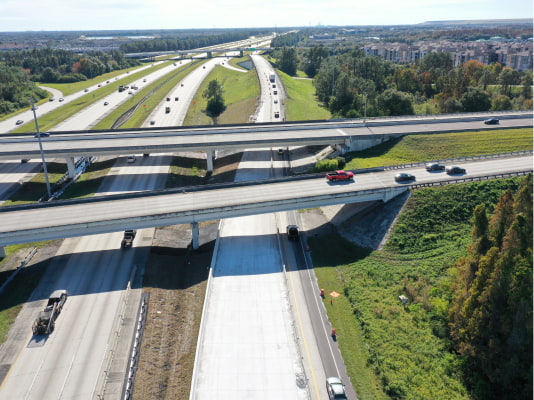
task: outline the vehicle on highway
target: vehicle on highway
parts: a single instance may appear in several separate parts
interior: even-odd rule
[[[136,160],[136,156],[134,155],[129,155],[127,158],[127,162],[130,163],[134,163]]]
[[[278,104],[278,100],[276,99],[274,99],[274,104]]]
[[[54,97],[50,97],[49,100],[49,102],[52,102],[56,99]]]
[[[179,101],[179,97],[175,97],[175,101]]]
[[[172,98],[168,97],[167,96],[166,101],[171,101],[171,99]]]
[[[41,311],[33,323],[32,330],[34,335],[41,334],[50,334],[53,330],[55,325],[55,321],[59,315],[68,297],[68,292],[64,289],[54,291],[50,296],[47,303],[43,311]]]
[[[125,230],[124,233],[123,238],[121,244],[121,248],[128,248],[132,246],[134,238],[135,238],[136,234],[136,230]]]
[[[283,155],[284,153],[284,152],[283,148],[279,148],[277,152],[279,156],[280,155]]]
[[[147,81],[146,77],[144,80],[143,78],[143,82],[147,82]]]
[[[280,117],[279,112],[275,112],[274,114],[274,118],[279,118]]]
[[[490,118],[485,120],[484,119],[484,124],[491,125],[499,124],[499,119],[495,118]]]
[[[170,113],[171,109],[171,107],[165,107],[165,113]]]
[[[48,132],[39,132],[34,135],[34,137],[38,138],[39,137],[49,137],[50,135],[50,133]]]
[[[446,169],[446,173],[450,175],[461,174],[465,174],[466,172],[467,171],[463,168],[458,166],[447,166]]]
[[[131,91],[128,91],[129,96],[130,95],[134,93],[130,90]]]
[[[65,99],[61,97],[57,100],[60,102],[63,102],[64,100]]]
[[[445,165],[437,163],[429,163],[425,164],[425,169],[428,171],[440,171],[445,170]]]
[[[354,174],[350,171],[339,170],[331,172],[330,172],[326,174],[325,178],[329,181],[334,182],[338,180],[351,180],[354,178]]]
[[[83,90],[85,91],[83,92],[87,92],[90,90],[87,88]]]
[[[394,178],[396,182],[400,182],[409,181],[415,180],[415,176],[411,174],[407,173],[397,173]]]
[[[288,240],[297,241],[299,237],[299,233],[297,225],[288,225],[286,228],[286,229]]]
[[[104,106],[107,106],[109,103],[108,102],[104,102]]]
[[[17,120],[16,123],[16,125],[20,125],[24,123],[24,121],[22,120]]]
[[[97,87],[102,87],[102,84],[98,84]]]
[[[151,120],[150,123],[150,125],[155,125],[156,120],[155,122],[155,120]]]
[[[326,388],[328,396],[330,400],[347,400],[345,389],[341,379],[337,377],[330,377],[326,379]]]

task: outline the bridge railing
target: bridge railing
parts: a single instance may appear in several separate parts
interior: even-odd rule
[[[534,173],[532,169],[531,170],[512,172],[481,176],[456,178],[444,181],[433,182],[423,183],[415,183],[407,185],[410,189],[438,186],[444,186],[444,185],[460,183],[482,181],[494,179],[506,178],[518,176],[523,176]]]

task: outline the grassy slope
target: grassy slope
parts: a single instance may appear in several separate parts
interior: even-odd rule
[[[445,289],[449,283],[448,271],[457,259],[465,255],[470,235],[470,220],[473,208],[479,203],[494,204],[501,193],[507,188],[517,188],[520,178],[509,179],[425,189],[414,192],[399,219],[384,251],[369,251],[347,242],[335,234],[327,237],[310,239],[318,282],[328,292],[335,290],[344,295],[334,300],[333,307],[326,301],[330,321],[338,328],[340,346],[353,383],[362,400],[384,398],[384,394],[376,390],[377,383],[371,372],[375,371],[384,392],[389,398],[434,399],[466,399],[470,397],[457,374],[461,360],[449,352],[444,315],[448,302]],[[402,293],[410,299],[410,304],[404,308],[397,299]]]
[[[499,130],[471,132],[462,132],[439,134],[417,135],[409,135],[397,140],[391,140],[380,145],[366,150],[349,153],[344,156],[348,159],[347,169],[355,169],[398,164],[456,157],[525,150],[532,150],[532,128]]]
[[[285,102],[286,112],[286,121],[317,120],[330,119],[331,115],[329,111],[319,105],[315,97],[315,88],[311,79],[296,79],[278,70],[277,72],[282,81],[287,95]]]
[[[216,79],[223,87],[224,92],[223,95],[227,108],[223,114],[219,117],[219,124],[232,124],[248,122],[249,116],[254,113],[259,92],[259,85],[255,69],[244,72],[239,72],[217,65],[204,81],[194,97],[185,119],[184,125],[208,125],[212,123],[211,119],[205,113],[207,101],[201,96],[210,81]]]

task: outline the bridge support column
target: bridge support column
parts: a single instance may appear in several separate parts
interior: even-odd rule
[[[192,235],[192,246],[194,250],[197,250],[199,247],[199,229],[198,222],[193,222],[191,223]]]
[[[239,52],[241,59],[243,56],[243,50],[239,50],[241,51]]]
[[[69,157],[65,160],[67,161],[68,173],[69,178],[72,179],[74,178],[76,173],[74,157]]]
[[[211,59],[213,56],[213,55],[211,51],[208,51],[207,54],[207,58]]]
[[[212,172],[213,170],[213,166],[214,152],[213,150],[209,150],[206,152],[207,164],[207,170],[208,172]]]
[[[0,246],[0,258],[2,258],[2,259],[6,257],[6,253],[5,248],[4,246]]]

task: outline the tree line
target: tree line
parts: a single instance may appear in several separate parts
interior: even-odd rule
[[[135,41],[124,43],[120,45],[120,50],[126,53],[136,53],[141,52],[164,51],[187,50],[221,44],[246,39],[254,35],[265,33],[266,32],[258,31],[231,30],[233,31],[212,35],[192,35],[188,37],[164,38],[159,39]]]
[[[477,61],[469,61],[454,68],[452,57],[449,53],[430,53],[413,64],[396,64],[376,56],[368,56],[360,48],[327,48],[320,45],[305,49],[299,49],[292,47],[283,47],[273,52],[278,67],[284,72],[290,75],[295,75],[297,69],[304,71],[308,77],[313,78],[317,97],[331,112],[336,117],[357,118],[367,116],[414,115],[416,109],[421,114],[492,111],[532,108],[532,71],[517,71],[497,63],[485,65]]]
[[[473,216],[472,243],[468,248],[469,255],[459,260],[454,268],[457,277],[452,288],[452,300],[449,315],[450,334],[457,352],[465,358],[464,375],[476,399],[494,400],[507,398],[532,400],[532,382],[533,332],[532,328],[533,306],[532,274],[533,270],[532,250],[533,238],[532,175],[528,175],[514,195],[508,190],[502,196],[490,217],[484,205],[477,206]]]
[[[128,68],[139,64],[138,61],[126,58],[122,52],[117,50],[113,50],[108,53],[100,51],[96,51],[84,54],[78,54],[70,51],[58,49],[45,48],[43,49],[37,49],[13,51],[7,51],[2,53],[2,64],[11,67],[17,67],[25,71],[28,75],[31,81],[46,83],[71,83],[91,79],[102,74],[117,70]]]

